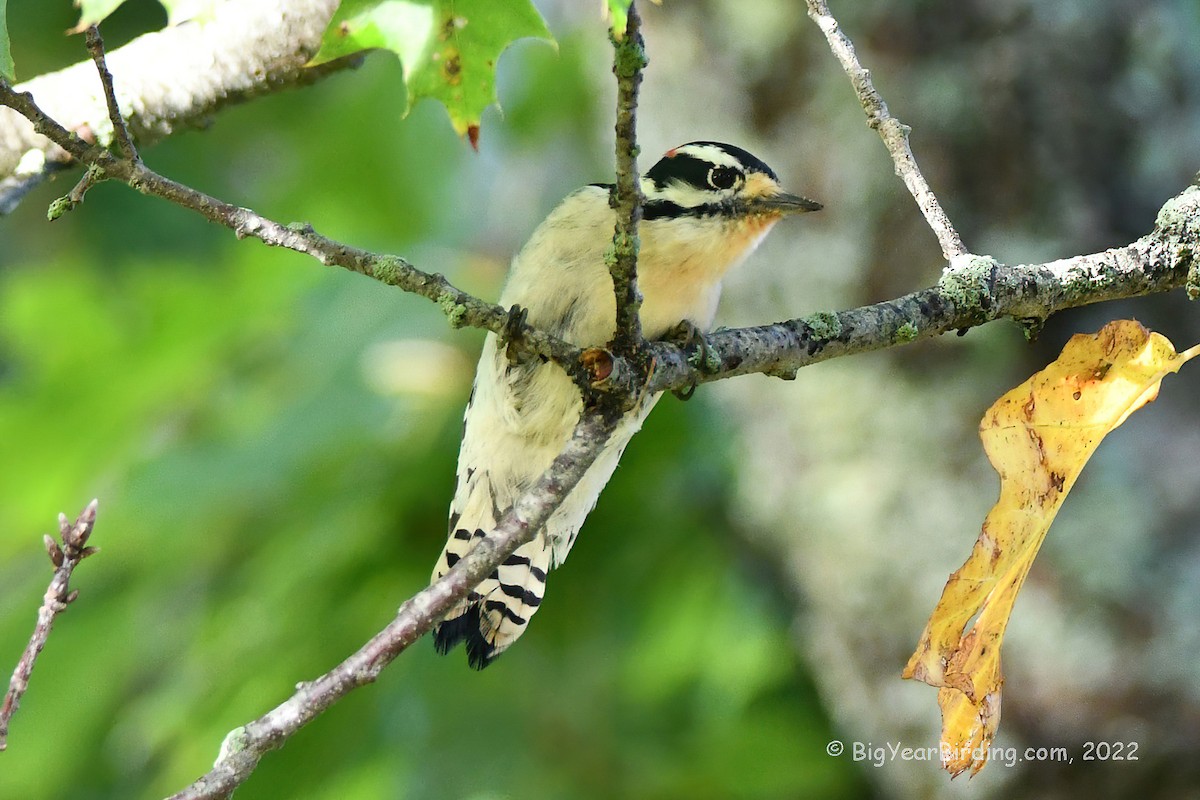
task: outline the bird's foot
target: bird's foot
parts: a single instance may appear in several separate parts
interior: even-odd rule
[[[676,345],[685,351],[688,363],[701,373],[710,373],[719,368],[714,355],[705,338],[703,331],[689,320],[685,319],[667,333],[663,339]],[[693,396],[698,384],[694,382],[685,389],[672,390],[673,395],[686,402]]]
[[[528,309],[517,304],[513,304],[509,310],[504,326],[498,335],[501,343],[505,345],[505,352],[508,359],[511,363],[519,363],[529,357],[523,357],[519,350],[519,344],[522,340],[527,322]]]

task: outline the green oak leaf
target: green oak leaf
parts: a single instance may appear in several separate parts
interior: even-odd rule
[[[77,25],[68,32],[70,33],[79,33],[103,20],[125,2],[125,0],[75,0],[75,5],[81,9],[81,16]]]
[[[477,142],[482,110],[496,102],[494,73],[498,57],[515,40],[527,37],[554,40],[530,0],[343,0],[325,33],[320,50],[309,65],[315,65],[367,49],[388,49],[401,58],[408,98],[405,113],[422,97],[431,97],[444,103],[457,134],[468,136],[474,146]]]
[[[10,83],[15,82],[15,69],[10,50],[10,44],[7,27],[6,12],[6,0],[0,0],[0,77]]]

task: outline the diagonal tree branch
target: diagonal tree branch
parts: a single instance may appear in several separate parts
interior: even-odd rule
[[[168,800],[214,800],[228,798],[250,775],[264,754],[282,746],[293,734],[354,689],[373,683],[389,663],[428,631],[434,623],[522,544],[529,542],[576,485],[600,453],[620,416],[588,409],[582,416],[565,448],[529,492],[512,506],[495,528],[441,578],[403,603],[393,621],[360,649],[335,668],[311,682],[299,684],[295,694],[267,714],[229,733],[212,770]]]
[[[838,23],[829,10],[826,0],[807,0],[808,14],[822,30],[833,53],[849,77],[868,120],[868,125],[878,132],[894,161],[896,173],[904,182],[941,245],[943,254],[947,260],[969,252],[919,169],[909,144],[910,128],[891,116],[886,104],[874,86],[868,70],[860,63],[852,42],[842,31]]]
[[[64,514],[59,514],[61,544],[48,535],[44,537],[46,548],[55,571],[38,612],[38,619],[33,633],[17,664],[0,707],[0,751],[6,750],[9,725],[29,684],[37,658],[47,643],[55,618],[67,608],[78,596],[78,590],[70,590],[69,582],[74,570],[83,559],[98,551],[87,544],[95,523],[98,501],[93,499],[72,525]]]

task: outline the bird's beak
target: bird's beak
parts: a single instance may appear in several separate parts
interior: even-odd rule
[[[756,211],[771,212],[787,214],[817,211],[823,208],[822,204],[811,199],[781,191],[777,191],[755,198],[752,205]]]

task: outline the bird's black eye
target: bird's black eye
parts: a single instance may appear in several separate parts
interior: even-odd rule
[[[717,166],[710,169],[707,176],[707,182],[712,189],[722,190],[729,189],[735,186],[741,178],[740,172],[734,168],[725,166]]]

